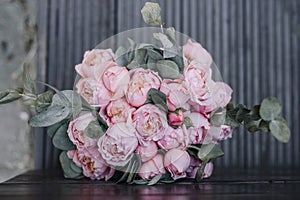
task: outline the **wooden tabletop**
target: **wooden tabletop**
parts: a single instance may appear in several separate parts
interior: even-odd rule
[[[68,180],[63,178],[60,171],[30,171],[5,182],[0,185],[0,199],[69,199],[114,199],[118,200],[127,199],[163,200],[174,199],[182,200],[199,199],[203,200],[208,199],[278,199],[282,200],[293,199],[300,199],[300,173],[297,171],[268,172],[227,170],[222,171],[220,170],[215,172],[211,178],[207,179],[200,183],[195,183],[191,181],[184,180],[174,184],[160,184],[153,186],[136,185],[116,184],[112,182],[92,181],[87,179],[81,180]]]

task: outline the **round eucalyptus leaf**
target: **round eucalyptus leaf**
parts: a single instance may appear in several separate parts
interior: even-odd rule
[[[161,9],[158,3],[148,2],[147,1],[141,11],[144,22],[150,25],[156,25],[158,26],[162,24],[161,17]]]
[[[274,97],[270,97],[265,99],[264,99],[261,104],[260,108],[259,113],[262,119],[266,121],[270,121],[274,119],[280,114],[282,110],[282,106],[278,99],[277,99]]]
[[[89,123],[89,124],[84,131],[84,134],[88,137],[93,139],[97,139],[104,135],[105,134],[105,130],[103,130],[103,129],[97,121],[93,121]]]
[[[289,141],[290,137],[290,130],[287,125],[285,120],[283,118],[279,117],[270,122],[269,127],[272,134],[278,141],[286,143]]]
[[[78,179],[83,178],[83,176],[81,172],[81,170],[74,168],[76,167],[72,164],[75,163],[67,156],[67,152],[65,151],[64,151],[60,154],[59,159],[64,173],[64,177],[67,178],[74,179]]]
[[[157,66],[157,70],[160,76],[165,79],[173,79],[178,78],[179,74],[179,69],[176,63],[170,60],[159,60],[156,65]]]
[[[54,146],[59,149],[62,150],[71,150],[76,149],[75,145],[71,142],[68,136],[67,130],[68,128],[68,124],[64,124],[60,126],[56,131],[52,141]]]

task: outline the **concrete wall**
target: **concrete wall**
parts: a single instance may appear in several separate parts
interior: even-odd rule
[[[22,63],[32,45],[28,43],[34,36],[33,30],[36,23],[36,0],[1,0],[0,3],[0,89],[2,89],[14,87],[20,84],[20,75]],[[22,105],[21,101],[4,105],[0,105],[0,182],[32,168],[33,164],[33,143],[32,132],[27,124],[28,116],[27,108]]]

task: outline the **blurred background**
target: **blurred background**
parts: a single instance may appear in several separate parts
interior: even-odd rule
[[[263,98],[270,96],[276,96],[283,104],[283,115],[287,120],[292,134],[290,142],[286,144],[279,143],[268,133],[259,133],[251,134],[240,128],[234,131],[233,138],[224,142],[222,146],[225,156],[215,162],[217,168],[236,168],[244,170],[282,170],[299,169],[300,163],[299,110],[300,80],[300,0],[156,0],[161,4],[164,27],[174,26],[177,31],[188,35],[199,42],[211,53],[223,76],[224,81],[228,83],[234,90],[233,99],[234,103],[243,103],[248,106],[260,103]],[[103,40],[120,32],[146,26],[141,18],[140,10],[146,1],[142,0],[27,0],[1,0],[0,8],[0,89],[12,87],[18,83],[18,77],[23,59],[38,46],[36,56],[31,60],[33,72],[38,80],[44,81],[60,89],[72,89],[75,76],[74,68],[75,64],[80,63],[84,52],[94,47]],[[29,115],[26,109],[20,102],[0,107],[0,181],[28,169],[44,169],[59,168],[58,151],[53,148],[50,140],[43,129],[35,129],[33,133],[26,124]],[[40,92],[45,88],[39,87]]]

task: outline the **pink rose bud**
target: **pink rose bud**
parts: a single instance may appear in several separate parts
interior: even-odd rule
[[[188,168],[190,164],[190,157],[187,151],[182,150],[178,149],[171,149],[165,154],[164,161],[164,165],[169,172],[170,172],[173,179],[175,180],[177,179],[186,177],[186,171]]]
[[[142,145],[138,146],[136,150],[137,154],[141,157],[142,162],[145,162],[153,158],[157,153],[158,148],[155,142],[152,141],[145,145]]]
[[[182,124],[184,120],[184,114],[182,110],[179,110],[178,113],[169,113],[168,116],[169,124],[173,126],[178,126],[182,125]]]
[[[138,173],[139,176],[143,179],[150,179],[154,177],[159,174],[164,174],[166,173],[163,162],[163,157],[161,154],[157,154],[154,158],[142,164],[142,165]]]

